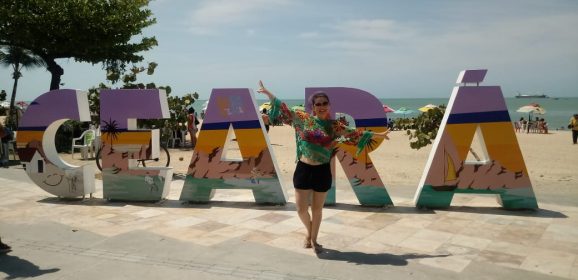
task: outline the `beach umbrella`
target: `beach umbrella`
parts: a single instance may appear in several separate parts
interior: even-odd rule
[[[26,102],[22,101],[18,101],[17,103],[16,101],[16,105],[20,107],[21,109],[25,109],[30,105]]]
[[[437,108],[437,106],[432,104],[427,104],[429,105],[426,105],[418,109],[418,110],[422,112],[426,112],[432,109]]]
[[[408,109],[405,107],[400,107],[400,108],[394,111],[393,113],[396,114],[403,114],[405,118],[406,113],[407,114],[410,114],[414,112],[413,110]]]
[[[271,107],[271,106],[270,102],[266,102],[262,104],[259,107],[259,111],[261,112],[264,110],[262,109],[267,109],[267,111],[269,111]]]
[[[531,121],[531,115],[534,114],[538,114],[542,115],[546,113],[546,110],[536,103],[532,103],[521,107],[517,109],[517,112],[522,113],[528,113],[528,120]]]
[[[542,115],[546,113],[546,110],[538,104],[534,103],[527,105],[521,107],[517,109],[517,112],[524,113],[531,113],[538,114]]]
[[[394,112],[395,110],[389,107],[389,106],[384,104],[383,107],[385,113]]]

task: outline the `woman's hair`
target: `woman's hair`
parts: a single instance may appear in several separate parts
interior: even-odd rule
[[[314,104],[316,99],[320,97],[325,97],[330,104],[330,100],[327,94],[323,91],[317,91],[315,92],[314,92],[312,96],[311,96],[309,100],[312,107]]]
[[[193,114],[195,111],[193,107],[191,107],[188,109],[188,113],[190,114]]]

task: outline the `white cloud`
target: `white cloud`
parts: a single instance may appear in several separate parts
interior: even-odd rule
[[[375,51],[383,48],[389,45],[402,43],[411,39],[416,36],[417,31],[411,27],[402,25],[398,22],[388,19],[358,19],[354,20],[349,20],[333,24],[322,24],[321,27],[324,32],[306,32],[299,35],[300,38],[307,39],[323,40],[327,43],[316,44],[323,48],[342,50],[352,52],[360,52]]]
[[[149,4],[150,7],[154,9],[155,8],[160,7],[167,4],[168,3],[172,1],[170,0],[152,0]]]
[[[317,47],[371,57],[376,55],[389,62],[396,60],[410,61],[446,64],[452,61],[459,63],[467,62],[486,63],[501,63],[516,62],[525,64],[529,61],[558,59],[565,56],[574,58],[578,53],[578,33],[571,30],[570,26],[578,26],[578,15],[572,11],[566,14],[542,15],[531,17],[509,17],[484,21],[475,21],[454,23],[450,22],[445,26],[432,27],[427,25],[417,25],[413,23],[404,23],[388,19],[361,19],[345,21],[330,25],[324,23],[319,30],[302,34],[316,34],[316,36],[300,36],[300,38],[307,39]]]
[[[272,10],[280,6],[287,4],[289,0],[205,0],[191,13],[189,23],[191,32],[198,35],[206,35],[213,34],[224,28],[234,26],[241,26],[257,20],[263,17],[268,17],[268,13]]]
[[[472,23],[454,28],[446,29],[443,33],[431,34],[419,38],[407,43],[416,46],[428,46],[422,49],[424,56],[442,58],[446,60],[477,61],[489,63],[506,63],[511,62],[528,64],[526,63],[538,60],[547,61],[558,60],[564,56],[575,57],[578,53],[575,47],[578,43],[578,34],[570,29],[569,26],[578,26],[578,17],[574,14],[567,15],[541,16],[529,18],[519,18],[499,20],[488,24],[480,24]]]
[[[339,23],[333,26],[332,28],[339,32],[343,37],[352,38],[360,40],[398,40],[407,36],[411,31],[409,28],[401,26],[395,21],[387,19],[362,19],[358,20],[351,20]]]
[[[331,41],[327,43],[321,44],[320,47],[324,48],[335,49],[339,49],[351,51],[358,51],[363,52],[371,50],[375,50],[379,49],[383,46],[376,42],[366,41],[357,41],[354,40],[350,41]]]

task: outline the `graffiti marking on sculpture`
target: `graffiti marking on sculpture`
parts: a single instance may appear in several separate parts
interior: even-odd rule
[[[72,90],[56,90],[45,93],[34,100],[28,108],[20,123],[16,141],[18,153],[21,161],[25,168],[28,175],[36,184],[44,190],[56,196],[71,198],[82,197],[95,191],[94,174],[94,167],[86,165],[82,166],[74,166],[63,161],[58,154],[54,142],[54,138],[59,127],[67,120],[90,121],[87,92]]]

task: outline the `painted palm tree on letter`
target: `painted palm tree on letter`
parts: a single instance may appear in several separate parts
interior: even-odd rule
[[[103,121],[105,125],[104,125],[103,129],[107,134],[111,147],[109,154],[110,154],[114,153],[113,144],[114,140],[118,140],[118,134],[120,133],[118,130],[118,125],[116,121],[116,120],[109,119],[109,121]]]

